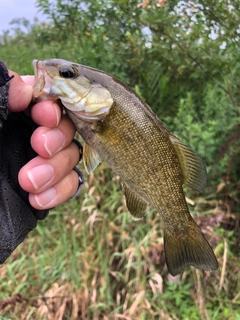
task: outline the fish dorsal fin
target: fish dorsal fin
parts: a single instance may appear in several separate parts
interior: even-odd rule
[[[98,166],[100,162],[100,158],[98,154],[89,144],[85,142],[83,148],[83,160],[86,172],[89,174]]]
[[[126,204],[129,212],[134,220],[139,220],[143,218],[146,214],[147,203],[142,199],[133,191],[125,184],[123,184],[123,188],[126,199]]]
[[[171,135],[170,138],[171,141],[177,154],[182,171],[183,179],[183,184],[196,190],[200,192],[206,187],[207,181],[207,175],[205,166],[202,160],[198,154],[187,146],[181,143],[175,136]]]

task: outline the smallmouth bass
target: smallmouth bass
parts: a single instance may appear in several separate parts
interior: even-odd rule
[[[164,225],[164,244],[166,260],[169,272],[174,276],[183,271],[185,267],[190,265],[202,270],[216,270],[219,265],[211,247],[190,214],[186,202],[182,187],[183,184],[202,192],[207,180],[205,167],[200,156],[185,145],[167,129],[150,108],[138,95],[119,80],[104,72],[82,65],[59,59],[51,59],[43,61],[33,60],[35,75],[34,98],[37,101],[48,99],[56,100],[60,99],[69,117],[84,140],[83,157],[85,168],[88,173],[92,172],[100,162],[100,158],[106,161],[114,171],[123,181],[127,207],[133,218],[140,219],[144,217],[148,203],[152,205],[162,217]]]

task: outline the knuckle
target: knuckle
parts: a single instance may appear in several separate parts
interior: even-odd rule
[[[62,160],[65,165],[66,166],[70,168],[74,166],[74,158],[72,150],[69,148],[63,150],[61,156],[62,156]]]
[[[78,177],[76,173],[77,172],[71,171],[69,175],[68,175],[66,180],[65,183],[65,187],[66,189],[64,190],[68,190],[68,197],[70,197],[75,194],[78,187]]]

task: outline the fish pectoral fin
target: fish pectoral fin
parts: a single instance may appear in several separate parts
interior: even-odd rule
[[[86,172],[89,174],[101,163],[100,158],[98,154],[89,144],[85,142],[83,148],[83,160]]]
[[[192,266],[200,270],[213,271],[218,268],[218,262],[214,253],[211,247],[203,234],[193,219],[191,219],[188,228],[185,230],[180,230],[179,233],[177,231],[173,233],[166,229],[164,237],[164,244],[166,261],[168,268],[170,274],[175,276],[183,271],[186,266]]]
[[[207,182],[207,175],[205,166],[202,160],[198,154],[187,146],[181,143],[173,134],[170,138],[175,150],[178,157],[182,172],[183,178],[183,184],[196,190],[200,192],[203,191],[206,186]]]
[[[147,203],[141,198],[125,184],[123,184],[123,188],[126,200],[126,204],[127,208],[134,220],[141,220],[146,214]]]

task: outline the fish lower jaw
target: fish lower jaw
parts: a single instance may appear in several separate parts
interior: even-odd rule
[[[35,78],[35,83],[33,87],[33,97],[38,100],[44,100],[48,99],[57,100],[58,98],[56,95],[56,99],[54,99],[54,95],[52,94],[51,93],[51,89],[52,83],[51,85],[51,80],[49,77],[45,77],[45,75],[43,74],[39,74],[39,76]]]

